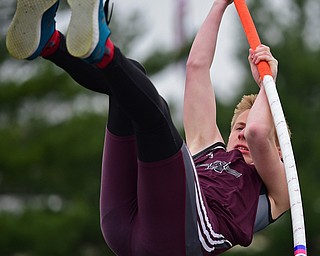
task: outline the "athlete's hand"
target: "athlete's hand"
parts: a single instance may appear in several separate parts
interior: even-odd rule
[[[259,74],[257,66],[260,61],[265,61],[269,64],[272,74],[274,81],[276,81],[278,69],[278,62],[272,55],[269,47],[261,44],[255,49],[257,50],[249,49],[249,54],[248,58],[250,65],[252,74],[254,79],[259,86],[261,85],[261,78]]]

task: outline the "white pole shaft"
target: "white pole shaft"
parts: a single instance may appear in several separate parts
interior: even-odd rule
[[[306,256],[306,245],[305,230],[304,219],[301,195],[300,188],[296,166],[289,133],[287,125],[282,107],[275,83],[273,79],[270,75],[266,75],[263,80],[263,85],[265,89],[272,114],[278,137],[285,167],[287,181],[290,199],[291,214],[292,222],[293,234],[295,250],[295,256]]]

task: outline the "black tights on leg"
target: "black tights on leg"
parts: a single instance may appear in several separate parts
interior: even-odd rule
[[[108,87],[108,83],[106,78],[101,71],[95,66],[88,63],[81,59],[75,57],[69,54],[66,47],[66,43],[64,35],[60,33],[61,39],[60,44],[57,50],[53,54],[44,58],[51,61],[64,70],[78,83],[82,86],[88,89],[96,92],[110,95],[110,91]]]
[[[112,95],[118,103],[121,108],[131,120],[137,138],[139,159],[146,162],[151,162],[163,160],[177,153],[181,148],[183,141],[172,121],[167,103],[158,93],[155,87],[145,74],[138,69],[131,61],[124,57],[118,48],[115,48],[115,53],[113,61],[103,71],[109,81],[109,85]]]
[[[160,96],[154,86],[146,75],[143,67],[137,62],[124,57],[118,48],[115,48],[115,53],[113,61],[102,71],[93,65],[88,63],[81,59],[71,56],[67,51],[64,37],[61,33],[61,41],[59,47],[55,53],[45,58],[65,70],[72,78],[82,86],[90,90],[101,93],[111,95],[108,125],[109,130],[116,135],[128,135],[133,132],[136,136],[138,145],[139,159],[143,161],[150,162],[162,160],[172,156],[180,150],[183,142],[171,119],[168,106],[164,99]]]

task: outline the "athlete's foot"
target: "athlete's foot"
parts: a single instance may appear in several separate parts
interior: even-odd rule
[[[55,29],[55,22],[54,18],[59,4],[59,0],[17,0],[17,8],[7,34],[6,41],[6,45],[9,52],[14,58],[21,59],[33,59],[43,54],[46,55],[53,53],[59,41],[58,33]]]
[[[110,35],[110,31],[107,25],[106,19],[103,6],[103,0],[67,0],[72,10],[71,18],[66,38],[68,52],[75,57],[81,58],[91,63],[99,63],[103,58],[105,54],[105,44]]]

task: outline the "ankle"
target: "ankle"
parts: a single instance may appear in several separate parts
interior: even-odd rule
[[[55,30],[53,34],[48,41],[41,53],[42,58],[43,57],[47,57],[51,55],[58,49],[61,39],[61,35],[59,31],[57,30]]]
[[[114,55],[114,45],[112,41],[108,38],[105,44],[105,53],[102,58],[97,64],[96,62],[96,66],[101,69],[105,68],[113,59]]]

